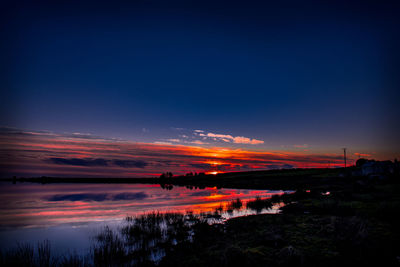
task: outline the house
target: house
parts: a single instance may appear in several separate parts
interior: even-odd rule
[[[363,176],[367,176],[373,178],[377,178],[382,179],[386,178],[395,174],[396,166],[397,162],[393,163],[392,161],[380,161],[370,160],[366,160],[361,164],[361,175]]]

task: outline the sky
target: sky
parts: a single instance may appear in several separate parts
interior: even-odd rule
[[[0,20],[2,35],[0,54],[2,58],[0,81],[0,118],[2,150],[0,167],[4,175],[15,173],[28,175],[41,174],[64,174],[97,176],[100,168],[106,168],[109,175],[138,176],[170,170],[175,172],[209,170],[190,166],[218,159],[224,164],[223,158],[213,157],[186,160],[187,152],[229,150],[231,157],[238,151],[255,154],[264,153],[272,156],[259,160],[257,169],[268,168],[322,166],[318,158],[329,157],[323,164],[330,165],[341,156],[343,147],[347,147],[350,159],[361,157],[392,160],[400,155],[399,89],[400,5],[397,1],[288,1],[282,3],[266,1],[157,1],[147,0],[124,3],[47,1],[4,1]],[[127,155],[119,157],[102,152],[83,155],[81,148],[71,153],[71,141],[77,141],[88,150],[98,138],[103,147],[116,146]],[[156,167],[156,162],[166,156],[159,151],[175,152],[169,165]],[[146,147],[146,153],[156,155],[151,160],[131,150],[131,146]],[[132,160],[144,163],[121,167],[115,160]],[[229,166],[225,169],[252,169],[253,163],[242,161],[242,167]],[[36,167],[28,170],[18,161],[21,157],[32,158],[27,165]],[[52,143],[65,140],[64,147],[50,148]],[[302,160],[295,161],[292,155],[301,156]],[[32,152],[32,145],[43,152]],[[291,162],[278,156],[291,157]],[[84,173],[76,170],[86,168]]]

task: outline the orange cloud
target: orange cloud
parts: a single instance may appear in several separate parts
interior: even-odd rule
[[[192,145],[203,145],[202,141],[188,141],[182,145],[173,145],[169,143],[139,143],[114,139],[88,138],[89,135],[78,135],[54,134],[35,132],[8,132],[0,130],[0,142],[1,146],[0,161],[0,174],[6,177],[15,175],[28,177],[34,176],[95,177],[153,177],[167,171],[177,174],[183,174],[189,172],[219,172],[276,169],[282,168],[342,166],[342,154],[322,155],[305,154],[305,152],[257,151],[217,147],[201,147]],[[233,137],[229,135],[222,135],[207,133],[210,138],[230,138],[230,142],[248,144],[257,144],[263,141],[244,137]]]
[[[223,141],[228,143],[231,142],[238,144],[250,144],[255,145],[262,144],[265,142],[264,141],[241,136],[237,136],[235,137],[231,135],[225,134],[205,133],[203,132],[205,131],[199,132],[198,131],[200,130],[196,130],[195,133],[202,137],[209,138],[211,138],[216,141],[218,140]]]
[[[238,136],[239,137],[234,137],[233,140],[234,143],[245,144],[255,144],[253,145],[259,144],[263,144],[264,142],[265,141],[255,139],[251,139],[246,137],[242,137]]]

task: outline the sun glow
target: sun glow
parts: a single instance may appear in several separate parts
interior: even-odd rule
[[[13,157],[1,163],[10,166],[8,171],[23,176],[37,176],[42,175],[70,177],[74,176],[113,177],[158,177],[161,173],[168,171],[176,175],[188,173],[204,173],[214,175],[227,172],[274,169],[275,168],[326,167],[328,161],[331,167],[342,166],[342,158],[335,154],[306,154],[302,152],[276,151],[257,151],[238,149],[230,149],[218,147],[196,147],[179,145],[165,145],[103,139],[89,139],[77,138],[72,141],[70,135],[64,134],[54,134],[50,136],[48,134],[24,132],[25,134],[16,136],[7,132],[3,134],[0,128],[0,144],[3,149],[13,151]],[[135,150],[135,156],[130,152]],[[30,155],[28,161],[26,155]]]
[[[224,163],[213,161],[206,161],[205,163],[212,165],[220,165]]]

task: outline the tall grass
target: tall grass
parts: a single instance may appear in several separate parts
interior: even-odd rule
[[[262,198],[258,196],[253,200],[249,201],[246,203],[246,207],[249,209],[255,210],[258,212],[259,212],[263,209],[267,209],[272,207],[272,201],[269,199],[262,199]]]
[[[32,245],[28,243],[21,243],[17,244],[16,248],[5,251],[0,252],[0,266],[10,266],[45,267],[51,267],[55,266],[66,267],[83,267],[92,265],[90,259],[89,255],[86,257],[82,257],[75,254],[71,255],[65,255],[58,257],[52,255],[50,242],[48,240],[44,240],[44,241],[37,243],[36,248]]]
[[[75,253],[56,257],[52,254],[50,242],[46,240],[37,244],[36,247],[29,244],[20,244],[14,249],[0,254],[0,266],[30,266],[34,267],[39,266],[47,267],[58,266],[76,266],[80,267],[89,266],[154,266],[158,264],[164,256],[173,251],[179,245],[190,245],[196,237],[201,238],[211,219],[220,218],[223,208],[222,203],[216,210],[214,215],[206,214],[193,214],[192,212],[182,213],[162,213],[154,212],[137,216],[127,217],[124,225],[117,229],[112,229],[108,227],[103,228],[94,238],[94,242],[91,247],[89,255],[82,256]],[[255,200],[247,202],[247,208],[258,209],[266,208],[272,206],[271,202],[258,197]],[[226,204],[226,211],[240,210],[245,204],[238,198]]]
[[[121,228],[119,232],[114,232],[106,227],[103,232],[96,237],[97,242],[93,249],[94,264],[100,266],[150,266],[159,262],[166,253],[177,245],[186,242],[191,242],[193,235],[192,227],[205,222],[199,215],[175,213],[156,213],[155,212],[139,216],[126,218],[127,225]]]
[[[230,201],[227,205],[227,210],[234,210],[234,209],[238,210],[242,208],[243,204],[241,200],[239,199],[241,198],[237,198],[237,199]]]
[[[124,243],[121,239],[118,234],[113,232],[110,228],[106,226],[102,232],[96,236],[96,243],[92,249],[93,258],[93,262],[95,266],[116,266],[123,263],[125,258],[127,257],[127,254]]]
[[[48,240],[46,240],[41,243],[40,243],[37,244],[38,258],[39,265],[45,267],[49,267],[51,264],[51,255],[50,244]]]

